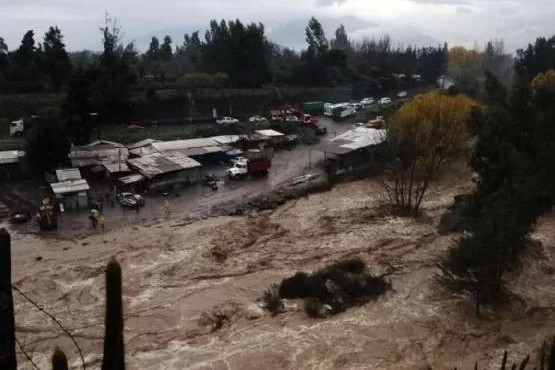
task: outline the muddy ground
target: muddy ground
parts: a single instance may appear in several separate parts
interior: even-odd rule
[[[526,255],[521,272],[510,277],[509,287],[514,296],[510,305],[485,311],[483,319],[474,318],[472,304],[447,294],[435,282],[435,263],[452,241],[452,236],[440,236],[436,231],[440,216],[451,203],[454,195],[472,189],[466,174],[447,179],[433,189],[424,205],[424,215],[417,220],[392,217],[383,205],[382,192],[377,179],[336,185],[332,190],[289,201],[276,209],[239,217],[217,217],[186,224],[178,218],[147,225],[125,227],[74,240],[40,239],[27,234],[13,244],[14,284],[49,310],[73,331],[86,356],[89,369],[99,369],[102,347],[104,307],[104,267],[111,256],[116,256],[123,266],[126,356],[128,369],[418,369],[472,369],[476,360],[483,366],[497,364],[506,349],[514,359],[533,353],[555,328],[555,213],[540,219],[533,237],[540,242]],[[378,300],[326,319],[311,319],[303,312],[301,302],[293,301],[291,311],[272,317],[267,315],[254,321],[244,318],[244,308],[256,301],[267,287],[300,270],[315,270],[333,261],[359,256],[377,273],[389,271],[394,290]],[[57,344],[68,354],[73,369],[79,369],[78,355],[71,343],[47,317],[15,293],[17,336],[42,369],[48,368],[49,357]],[[202,313],[222,304],[237,309],[231,320],[215,333],[197,323]],[[31,369],[30,364],[20,355],[20,369]]]
[[[324,153],[319,150],[320,142],[308,145],[302,144],[292,148],[275,150],[272,166],[268,176],[248,178],[241,181],[228,180],[225,175],[225,170],[230,164],[203,166],[203,172],[210,173],[219,178],[217,191],[213,191],[211,188],[197,184],[163,196],[159,194],[149,194],[146,199],[146,206],[138,212],[123,208],[117,204],[112,208],[106,204],[103,211],[108,229],[113,229],[128,225],[142,226],[157,222],[164,218],[162,204],[166,199],[171,202],[174,216],[192,220],[201,219],[216,214],[231,213],[235,211],[237,205],[254,196],[260,196],[278,189],[285,190],[289,189],[289,185],[297,176],[309,174],[323,175]],[[33,222],[18,226],[10,225],[6,219],[0,219],[0,227],[9,227],[17,236],[24,234],[32,234],[65,239],[78,238],[93,234],[88,218],[88,209],[81,209],[80,212],[67,212],[59,216],[57,230],[50,232],[39,232],[37,223]],[[34,181],[0,184],[0,201],[3,201],[13,209],[20,207],[31,210],[34,214],[40,201],[38,186]],[[327,128],[328,132],[321,140],[332,138],[352,128],[352,122],[335,122],[326,117],[320,117],[320,124]],[[106,193],[112,191],[104,184],[93,182],[90,194],[94,199],[103,198]]]

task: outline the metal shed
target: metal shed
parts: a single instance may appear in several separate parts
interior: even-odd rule
[[[173,151],[168,153],[155,153],[138,158],[130,159],[129,164],[148,180],[149,189],[153,190],[157,190],[168,187],[175,188],[200,181],[200,170],[201,164],[195,160],[182,154],[177,151]]]

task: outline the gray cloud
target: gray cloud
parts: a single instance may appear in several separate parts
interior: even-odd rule
[[[468,5],[470,1],[466,0],[409,0],[416,3],[427,4],[437,4],[456,5]]]
[[[473,12],[473,10],[471,8],[463,6],[457,6],[456,11],[457,13],[462,14],[468,14]]]
[[[103,23],[105,10],[109,12],[118,19],[123,28],[126,41],[135,40],[140,47],[144,48],[153,34],[160,37],[168,33],[176,42],[181,42],[184,33],[199,29],[203,33],[211,19],[240,19],[244,22],[261,22],[266,26],[268,37],[276,42],[297,48],[304,47],[304,29],[309,18],[313,15],[322,22],[329,39],[339,23],[343,22],[351,38],[364,37],[389,33],[394,40],[405,44],[446,42],[471,46],[476,42],[480,45],[491,39],[504,38],[508,49],[522,47],[539,36],[551,36],[554,32],[551,20],[555,17],[555,2],[551,0],[316,0],[309,1],[289,0],[272,1],[256,0],[162,0],[150,1],[142,0],[124,1],[102,0],[30,0],[20,1],[0,0],[0,34],[12,50],[18,46],[26,30],[34,29],[38,41],[50,25],[58,25],[65,36],[65,42],[69,49],[75,50],[87,48],[97,50],[101,48],[99,28]]]
[[[349,0],[317,0],[317,5],[322,6],[327,6],[332,5],[336,3],[339,4],[347,2]]]

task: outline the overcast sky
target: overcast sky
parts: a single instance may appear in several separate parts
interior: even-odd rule
[[[168,33],[174,40],[174,45],[182,42],[184,33],[200,30],[202,35],[211,19],[239,19],[243,22],[262,22],[266,27],[267,38],[298,50],[305,46],[303,30],[309,18],[314,16],[322,22],[329,40],[339,23],[344,23],[350,38],[378,37],[388,33],[395,43],[418,45],[436,45],[445,41],[452,45],[473,46],[476,42],[480,47],[489,39],[504,39],[507,51],[513,52],[516,48],[525,46],[539,36],[551,37],[555,32],[555,0],[549,0],[273,0],[62,0],[0,0],[0,37],[4,38],[10,50],[17,48],[25,31],[31,29],[35,30],[35,40],[39,42],[49,25],[57,25],[61,28],[68,50],[101,50],[99,27],[103,25],[105,11],[116,18],[123,29],[126,42],[133,41],[143,51],[152,36],[157,36],[161,39]]]

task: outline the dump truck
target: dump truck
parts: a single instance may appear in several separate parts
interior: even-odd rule
[[[256,149],[250,149],[245,152],[243,157],[239,157],[232,160],[233,166],[227,169],[226,172],[227,177],[232,180],[245,178],[250,175],[255,176],[257,175],[262,176],[268,175],[268,171],[271,167],[271,152],[266,150]]]

